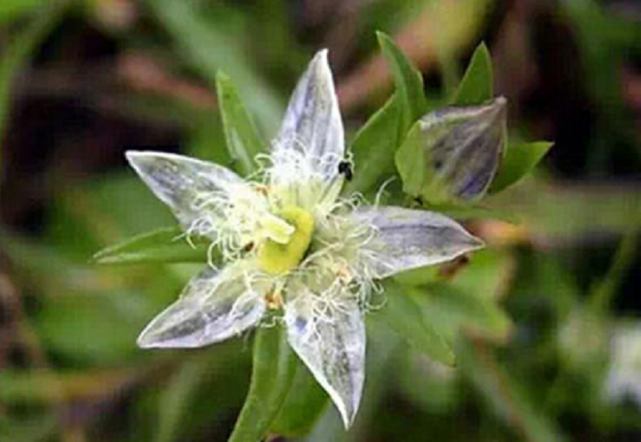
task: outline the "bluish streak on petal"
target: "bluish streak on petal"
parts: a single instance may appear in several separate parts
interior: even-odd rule
[[[404,158],[405,167],[401,167],[401,174],[405,180],[410,178],[405,176],[412,172],[413,161],[421,161],[422,170],[419,194],[426,200],[438,204],[451,201],[462,200],[466,201],[479,199],[484,195],[496,173],[504,149],[506,120],[506,99],[500,96],[489,104],[480,106],[460,107],[448,107],[431,112],[419,120],[420,132],[414,134],[420,137],[418,141],[420,153],[409,151],[414,148],[412,143],[402,146],[397,157]]]
[[[470,234],[459,224],[447,217],[437,213],[421,210],[414,210],[395,207],[366,207],[357,210],[351,216],[359,222],[371,225],[377,232],[373,240],[367,247],[371,249],[373,257],[373,264],[379,277],[383,278],[405,270],[441,263],[455,258],[460,255],[483,247],[483,242]]]
[[[152,320],[140,335],[137,342],[141,348],[185,348],[200,347],[225,340],[244,331],[258,323],[265,311],[265,303],[261,294],[247,285],[241,273],[232,273],[228,268],[219,273],[207,267],[189,282],[178,300]]]
[[[328,309],[321,315],[313,313],[311,306],[304,295],[285,305],[285,320],[290,344],[321,386],[325,389],[339,411],[346,428],[351,426],[358,410],[362,393],[364,374],[366,336],[362,314],[354,300],[346,300],[340,309]]]
[[[130,164],[142,179],[159,199],[169,206],[184,228],[188,228],[204,213],[203,199],[215,193],[226,193],[232,185],[242,184],[243,180],[230,170],[218,165],[179,155],[158,152],[142,151],[127,151],[126,156]]]
[[[308,68],[301,78],[289,102],[274,150],[274,161],[278,161],[283,150],[297,149],[302,150],[306,153],[314,168],[326,178],[330,178],[338,174],[338,164],[344,156],[344,131],[332,76],[327,57],[327,50],[321,50],[315,56],[310,63]]]

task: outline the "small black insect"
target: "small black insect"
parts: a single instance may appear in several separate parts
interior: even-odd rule
[[[339,174],[343,174],[345,177],[347,181],[351,181],[353,177],[353,172],[350,163],[347,161],[340,161],[338,165],[338,170]]]

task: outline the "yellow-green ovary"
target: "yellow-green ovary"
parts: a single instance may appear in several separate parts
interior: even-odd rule
[[[302,260],[311,242],[314,229],[314,219],[310,213],[296,206],[286,206],[277,215],[295,228],[294,232],[291,236],[289,242],[281,244],[269,239],[264,243],[258,253],[258,258],[261,269],[268,274],[277,275],[285,273],[295,268]]]

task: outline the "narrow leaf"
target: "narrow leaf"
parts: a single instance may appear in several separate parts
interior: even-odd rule
[[[373,115],[358,132],[350,148],[354,158],[355,167],[353,173],[353,179],[346,182],[343,191],[346,195],[356,192],[367,192],[380,183],[382,178],[394,174],[394,157],[397,147],[397,136],[399,124],[399,110],[398,97],[394,95]]]
[[[395,162],[403,183],[403,191],[407,194],[418,197],[421,193],[424,183],[429,180],[429,176],[434,173],[433,168],[426,167],[425,152],[425,142],[419,121],[413,125],[403,143],[395,154]]]
[[[494,93],[493,86],[493,72],[491,55],[485,43],[481,43],[476,49],[471,59],[465,74],[451,102],[452,105],[463,106],[479,105],[493,98]]]
[[[503,163],[498,172],[490,187],[489,192],[494,193],[498,192],[516,183],[534,168],[550,149],[554,143],[545,141],[537,142],[522,142],[510,144],[503,159]]]
[[[192,242],[194,247],[190,245],[179,227],[167,227],[144,233],[102,250],[95,254],[92,258],[92,262],[99,264],[123,264],[192,262],[205,262],[207,258],[207,249],[206,240],[200,237],[194,237]]]
[[[251,382],[245,403],[241,411],[231,436],[228,442],[257,442],[263,439],[282,405],[290,389],[294,377],[296,366],[296,359],[287,342],[285,330],[279,325],[271,327],[262,327],[257,330],[254,345],[252,377]]]
[[[242,103],[236,89],[228,76],[222,72],[218,72],[216,79],[219,106],[228,150],[233,160],[238,162],[238,170],[245,176],[250,174],[256,170],[255,156],[264,150],[265,145],[249,115]]]
[[[288,437],[297,437],[308,433],[313,427],[325,410],[329,400],[328,396],[313,377],[307,368],[303,365],[301,361],[297,361],[296,373],[291,387],[283,405],[274,421],[270,426],[270,433]]]
[[[453,352],[445,340],[431,325],[420,308],[416,303],[416,292],[414,288],[404,286],[392,280],[388,280],[385,284],[387,303],[375,314],[370,315],[375,319],[379,319],[406,339],[412,346],[436,360],[448,365],[454,365],[455,359]]]
[[[400,144],[410,126],[426,111],[426,103],[423,86],[422,75],[410,62],[396,45],[390,37],[381,32],[377,32],[377,38],[383,54],[387,61],[391,69],[398,93],[399,101],[401,108],[401,123],[399,127],[398,138]]]

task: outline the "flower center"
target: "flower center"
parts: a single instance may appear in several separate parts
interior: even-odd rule
[[[314,219],[310,213],[296,206],[285,206],[279,214],[280,218],[285,221],[295,229],[289,237],[288,241],[284,242],[268,238],[261,248],[258,253],[258,259],[261,269],[268,274],[277,275],[285,273],[296,267],[302,260],[311,242],[314,229]]]

